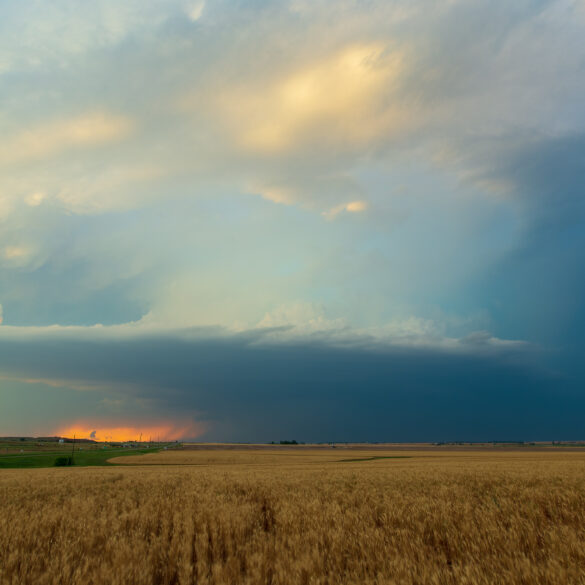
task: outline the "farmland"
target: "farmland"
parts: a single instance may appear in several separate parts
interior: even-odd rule
[[[229,448],[219,446],[159,452],[113,459],[109,467],[0,470],[0,584],[121,584],[350,584],[564,584],[585,583],[585,454],[582,450],[510,449],[371,448],[363,445],[350,448]]]
[[[0,469],[7,468],[35,468],[52,467],[65,459],[69,463],[79,466],[101,466],[110,465],[109,461],[112,457],[143,454],[157,451],[167,445],[150,444],[145,443],[128,446],[117,445],[113,447],[108,444],[89,442],[74,445],[70,442],[62,444],[55,441],[11,440],[0,440]],[[166,448],[174,447],[174,443]]]

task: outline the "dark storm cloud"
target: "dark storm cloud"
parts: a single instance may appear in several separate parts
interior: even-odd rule
[[[585,295],[585,264],[582,259],[585,245],[585,133],[577,133],[567,136],[511,136],[507,147],[496,151],[488,147],[484,153],[488,169],[480,176],[487,181],[503,182],[513,189],[524,225],[521,244],[501,262],[486,273],[477,288],[478,299],[482,297],[498,325],[496,333],[503,338],[512,332],[519,337],[567,349],[582,345],[585,340],[582,324],[585,320],[585,311],[582,300]]]
[[[59,334],[19,340],[5,335],[0,339],[0,368],[11,377],[61,380],[60,384],[94,384],[97,392],[149,400],[153,411],[163,416],[176,412],[190,413],[209,424],[206,438],[247,441],[292,438],[320,441],[337,440],[417,441],[573,438],[580,435],[580,422],[575,413],[585,404],[585,397],[575,393],[574,384],[535,365],[535,350],[504,348],[482,354],[477,340],[469,340],[472,351],[457,351],[428,348],[368,347],[362,343],[336,346],[322,340],[309,339],[275,343],[267,342],[265,333],[253,332],[235,335],[210,330],[120,338],[90,338]]]

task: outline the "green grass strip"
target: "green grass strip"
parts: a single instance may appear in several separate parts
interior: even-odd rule
[[[152,453],[159,451],[159,448],[151,448],[149,449],[130,449],[124,450],[110,449],[98,450],[76,451],[73,458],[73,467],[99,466],[114,466],[106,460],[116,457]],[[5,468],[43,468],[54,467],[57,459],[70,456],[70,453],[62,452],[56,452],[39,454],[33,453],[2,455],[0,457],[0,469]]]

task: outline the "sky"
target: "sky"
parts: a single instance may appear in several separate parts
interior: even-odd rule
[[[142,438],[211,441],[416,441],[585,440],[585,0],[428,0],[150,1],[0,0],[0,435],[73,435],[104,440]]]

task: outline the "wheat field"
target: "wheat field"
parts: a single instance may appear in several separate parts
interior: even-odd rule
[[[4,585],[321,584],[526,584],[585,584],[585,452],[446,451],[336,450],[301,449],[172,451],[138,457],[121,467],[8,470],[0,471],[0,583]],[[409,458],[368,459],[381,456]]]

